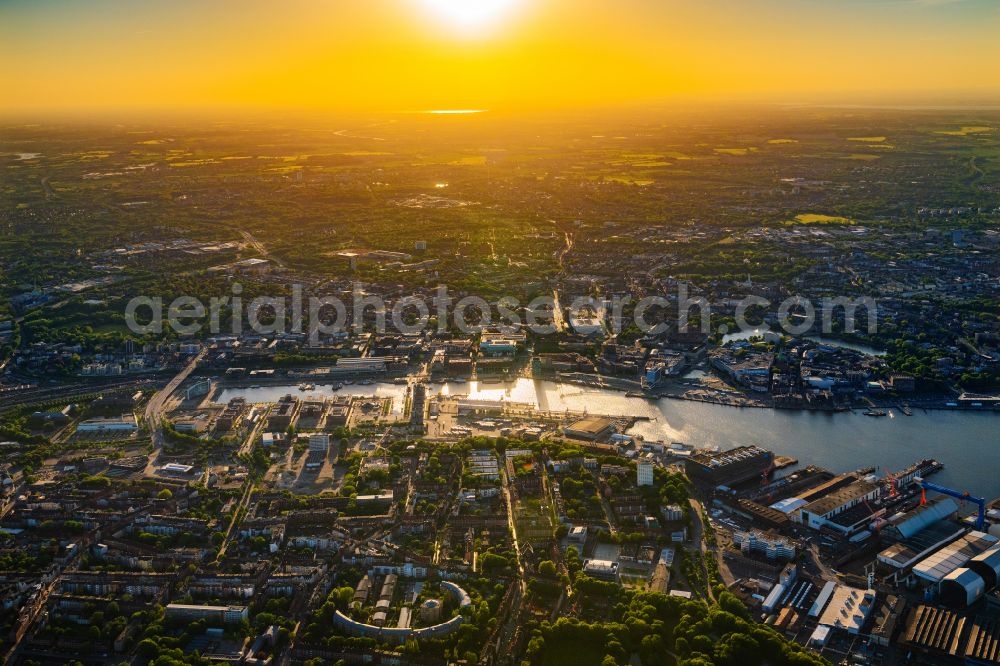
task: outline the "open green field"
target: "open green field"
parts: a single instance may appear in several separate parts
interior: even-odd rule
[[[796,215],[792,223],[797,224],[854,224],[854,221],[848,218],[840,216],[836,216],[821,214],[809,213]]]

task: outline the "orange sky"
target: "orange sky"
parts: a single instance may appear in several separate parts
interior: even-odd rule
[[[473,0],[0,0],[0,108],[10,111],[100,109],[285,108],[398,111],[434,108],[545,108],[683,98],[843,102],[908,94],[996,96],[1000,87],[1000,3],[990,0],[508,0],[513,5],[494,19],[471,27],[427,6]]]

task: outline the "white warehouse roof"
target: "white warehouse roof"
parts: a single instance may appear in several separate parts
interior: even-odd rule
[[[822,613],[833,594],[837,585],[834,581],[828,581],[822,589],[819,595],[808,612],[808,617],[817,617]]]
[[[829,604],[820,617],[819,624],[841,629],[853,634],[857,635],[871,612],[875,598],[875,590],[864,590],[838,585],[832,594]]]
[[[807,501],[797,497],[786,498],[770,505],[770,508],[774,509],[786,514],[789,514],[809,503]]]
[[[940,583],[946,576],[967,563],[971,558],[988,549],[999,540],[995,537],[979,531],[972,531],[956,541],[933,553],[913,566],[913,573],[922,579],[935,583]]]

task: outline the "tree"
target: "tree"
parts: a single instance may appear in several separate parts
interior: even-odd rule
[[[347,586],[335,588],[329,595],[329,600],[333,602],[338,610],[346,611],[353,599],[354,589]]]
[[[147,660],[154,658],[159,653],[159,648],[156,642],[150,638],[146,638],[139,643],[137,648],[139,656]]]
[[[717,597],[717,602],[720,608],[744,620],[750,621],[751,619],[749,612],[741,601],[729,591],[723,591]]]
[[[761,660],[759,644],[752,637],[737,633],[733,633],[725,636],[716,644],[714,661],[719,664],[730,666],[758,666]]]
[[[168,488],[164,488],[157,494],[157,499],[162,500],[168,500],[172,499],[173,495],[172,491]]]
[[[539,563],[538,568],[538,574],[549,577],[555,577],[557,572],[556,565],[550,560],[544,560]]]
[[[80,481],[80,487],[90,489],[105,489],[111,486],[112,481],[109,477],[102,475],[95,475],[89,476]]]
[[[509,563],[507,558],[490,552],[485,552],[479,559],[484,571],[497,569],[506,567]]]

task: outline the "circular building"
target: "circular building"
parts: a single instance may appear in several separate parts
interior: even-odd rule
[[[417,640],[442,637],[455,631],[464,622],[464,618],[460,613],[441,623],[440,618],[443,611],[443,601],[436,599],[430,599],[423,603],[419,610],[422,620],[425,612],[436,613],[438,623],[417,629],[405,627],[387,627],[392,595],[383,585],[383,593],[377,603],[372,619],[373,624],[366,624],[355,620],[338,610],[334,611],[333,624],[343,631],[354,636],[370,637],[379,640],[401,644],[412,638]],[[450,581],[441,581],[441,588],[450,593],[461,610],[473,604],[470,595],[458,585]],[[391,584],[395,585],[396,580],[394,576]]]

